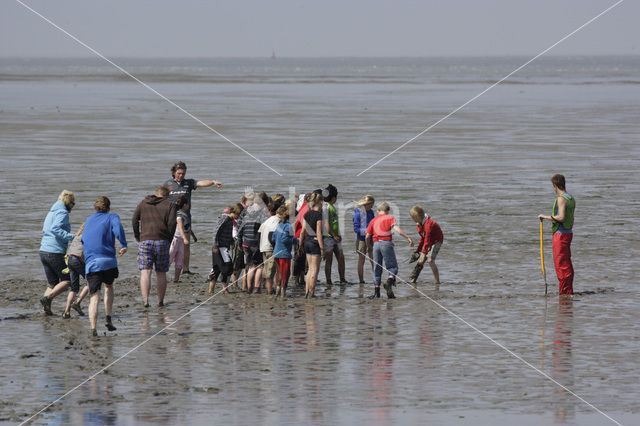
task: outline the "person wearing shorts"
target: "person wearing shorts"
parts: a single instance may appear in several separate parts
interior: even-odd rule
[[[341,242],[342,240],[339,227],[339,219],[337,210],[334,203],[337,201],[338,191],[334,185],[329,184],[325,190],[327,196],[323,205],[323,220],[324,232],[323,236],[325,255],[325,274],[327,285],[332,285],[331,272],[334,254],[338,262],[338,270],[341,284],[346,284],[345,271],[345,260]]]
[[[85,272],[90,294],[89,315],[91,334],[97,336],[96,326],[101,285],[105,284],[104,295],[104,303],[106,318],[106,328],[110,331],[116,330],[111,317],[114,294],[112,285],[118,273],[115,244],[116,238],[119,242],[121,247],[119,253],[120,257],[127,252],[127,243],[124,231],[118,215],[110,213],[110,199],[101,195],[94,204],[96,213],[86,219],[81,241],[84,247],[85,265]]]
[[[73,192],[64,189],[46,216],[43,226],[41,244],[39,252],[39,256],[44,269],[48,285],[40,300],[45,314],[52,315],[51,306],[52,300],[69,286],[70,278],[65,260],[65,255],[68,244],[75,237],[70,232],[69,214],[75,204],[75,198]]]
[[[356,235],[356,251],[358,254],[358,260],[357,271],[360,284],[364,284],[364,265],[367,258],[368,258],[373,270],[373,254],[372,247],[367,245],[365,238],[367,227],[375,215],[373,208],[375,201],[374,196],[367,194],[360,200],[353,203],[357,206],[354,209],[353,224],[353,228]]]
[[[181,209],[186,201],[185,197],[180,197],[175,204],[168,199],[169,189],[162,186],[158,186],[154,195],[148,195],[137,207],[131,220],[135,238],[138,243],[138,268],[141,274],[140,287],[144,308],[149,307],[148,299],[150,291],[152,271],[155,265],[157,284],[158,303],[160,307],[164,306],[164,299],[167,284],[166,276],[170,263],[170,245],[176,229],[176,219],[177,209]]]
[[[212,268],[208,276],[209,281],[209,294],[213,295],[215,290],[215,286],[219,276],[222,275],[223,291],[228,294],[228,286],[229,276],[233,273],[233,268],[231,248],[234,242],[233,235],[233,224],[243,210],[242,205],[238,203],[226,209],[226,213],[222,213],[218,219],[216,227],[214,231],[212,253]]]
[[[434,282],[437,286],[440,284],[438,267],[435,262],[438,253],[443,242],[443,234],[441,228],[430,216],[426,214],[421,206],[414,206],[410,211],[410,216],[416,224],[417,230],[421,238],[415,253],[412,259],[417,258],[417,263],[410,276],[410,284],[416,284],[419,275],[423,268],[425,261],[429,264],[432,270],[434,277]]]
[[[276,213],[279,219],[279,223],[270,238],[274,246],[274,250],[273,254],[277,271],[276,292],[276,298],[279,294],[283,300],[286,298],[286,290],[288,283],[290,273],[292,256],[291,252],[294,240],[291,230],[291,226],[288,219],[290,215],[289,208],[286,204],[279,207]]]
[[[262,266],[263,262],[262,255],[260,251],[260,240],[258,231],[260,227],[268,218],[268,206],[270,203],[270,199],[266,193],[262,192],[253,196],[253,204],[243,210],[238,220],[238,240],[243,249],[246,268],[246,276],[245,280],[246,288],[242,289],[248,292],[259,292],[261,287],[262,279]]]
[[[85,224],[83,223],[75,235],[67,250],[67,262],[70,278],[70,291],[67,300],[67,304],[62,318],[70,318],[70,311],[72,307],[80,316],[84,316],[80,303],[88,293],[89,287],[85,286],[80,293],[80,277],[85,278],[84,248],[82,242],[82,235]]]
[[[324,243],[322,237],[323,230],[322,210],[323,198],[320,193],[314,192],[309,201],[310,210],[304,216],[302,230],[300,237],[301,245],[305,252],[308,265],[308,269],[306,277],[305,298],[315,297],[315,288],[324,249]]]

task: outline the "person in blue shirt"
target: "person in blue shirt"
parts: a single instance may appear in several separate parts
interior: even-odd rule
[[[82,236],[82,241],[84,248],[86,278],[88,283],[90,296],[89,311],[89,317],[92,335],[97,336],[96,326],[100,296],[100,288],[104,282],[105,288],[104,300],[106,319],[106,326],[109,331],[117,330],[112,323],[111,315],[114,295],[112,284],[119,274],[117,266],[115,239],[119,241],[121,248],[118,253],[121,257],[127,250],[127,243],[123,227],[117,214],[109,213],[110,207],[110,199],[100,195],[94,205],[96,212],[87,218]]]
[[[291,252],[293,244],[295,240],[289,221],[290,211],[291,206],[286,204],[278,208],[276,214],[280,221],[275,230],[271,233],[270,240],[274,244],[273,256],[275,259],[278,279],[276,285],[276,297],[280,294],[282,299],[286,299],[286,292],[287,284],[289,279],[292,256]]]
[[[43,226],[41,244],[39,252],[40,259],[48,282],[48,286],[40,300],[45,314],[52,315],[51,306],[52,299],[66,289],[70,283],[70,277],[65,260],[68,243],[75,237],[70,231],[69,214],[75,204],[74,192],[63,190],[51,208],[46,217]]]
[[[366,258],[368,258],[371,264],[372,269],[373,271],[373,253],[371,245],[367,249],[367,245],[365,239],[367,226],[375,216],[375,214],[372,208],[375,202],[373,195],[366,195],[359,201],[355,202],[356,206],[354,210],[353,223],[354,231],[357,237],[356,244],[356,250],[359,256],[358,261],[358,269],[359,283],[364,285],[364,266]]]

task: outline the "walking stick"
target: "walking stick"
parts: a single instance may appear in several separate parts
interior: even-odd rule
[[[544,259],[543,240],[543,221],[544,220],[540,219],[540,257],[542,274],[544,279],[545,287],[545,296],[547,296],[548,291],[548,287],[546,279],[546,275]]]

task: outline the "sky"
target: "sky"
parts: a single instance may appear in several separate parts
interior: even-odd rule
[[[263,57],[271,55],[272,49],[281,57],[390,56],[452,56],[535,55],[614,4],[617,0],[344,0],[236,0],[232,1],[198,0],[59,0],[20,0],[101,53],[109,57]],[[14,0],[0,0],[0,57],[78,57],[93,56],[90,52]],[[640,0],[625,0],[620,4],[548,53],[556,55],[613,55],[640,54]]]

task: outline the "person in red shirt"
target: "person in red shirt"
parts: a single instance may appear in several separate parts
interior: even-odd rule
[[[410,284],[416,284],[419,275],[423,268],[425,261],[428,263],[432,270],[436,286],[440,284],[439,273],[435,260],[443,241],[443,234],[440,227],[430,216],[426,215],[422,207],[418,206],[414,206],[410,211],[411,218],[416,222],[416,226],[421,238],[416,251],[412,259],[414,259],[419,253],[418,262],[410,276]]]
[[[396,276],[398,272],[398,266],[393,244],[392,239],[392,229],[409,241],[409,245],[413,247],[413,241],[397,224],[394,217],[388,214],[390,209],[389,203],[383,202],[378,205],[377,209],[378,215],[372,219],[367,228],[365,240],[368,247],[373,239],[374,283],[374,294],[372,297],[380,298],[380,286],[383,267],[382,263],[384,260],[385,268],[389,273],[389,277],[384,285],[388,298],[395,298],[392,288],[395,284]]]

